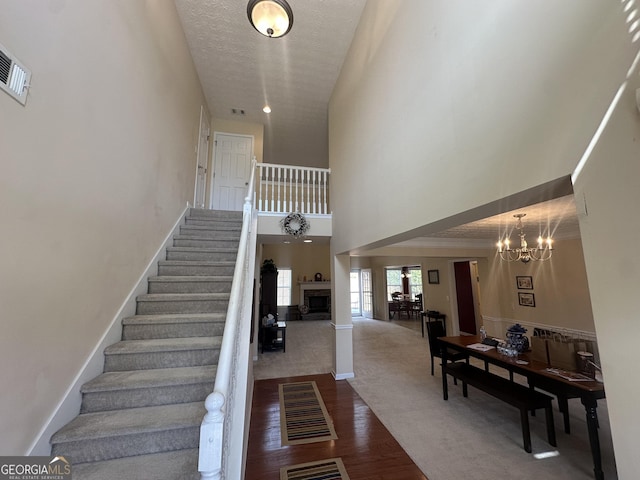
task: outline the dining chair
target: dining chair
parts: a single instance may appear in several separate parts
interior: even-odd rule
[[[431,360],[431,375],[434,376],[434,358],[436,357],[442,359],[442,349],[437,339],[446,336],[446,327],[444,318],[429,318],[427,312],[423,312],[423,316],[427,317],[426,327]],[[468,360],[467,355],[462,352],[458,352],[448,349],[447,352],[447,359],[452,362],[463,360]]]
[[[416,316],[420,315],[423,309],[423,304],[422,300],[423,298],[423,294],[417,294],[416,293],[414,302],[412,304],[412,314],[415,314]]]

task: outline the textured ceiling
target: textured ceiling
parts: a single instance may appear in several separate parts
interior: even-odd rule
[[[522,220],[524,233],[529,244],[535,244],[539,235],[545,236],[550,235],[555,239],[579,238],[580,233],[574,197],[572,194],[515,210],[469,223],[425,236],[395,244],[396,247],[425,247],[447,245],[441,240],[448,239],[454,239],[465,242],[470,246],[495,246],[498,240],[508,235],[511,239],[512,245],[519,242],[515,227],[516,221],[514,214],[527,214]],[[458,247],[465,243],[457,243]]]
[[[247,0],[175,0],[176,5],[211,113],[216,118],[265,124],[263,162],[323,167],[328,167],[327,113],[328,102],[353,36],[366,0],[288,0],[293,11],[294,21],[291,31],[284,38],[270,39],[259,34],[247,20]],[[245,116],[233,115],[233,108],[245,110]],[[266,103],[270,105],[273,113],[265,114],[262,110]]]
[[[284,38],[270,39],[257,33],[247,20],[247,0],[175,0],[176,5],[211,113],[215,118],[265,124],[263,161],[271,163],[324,167],[328,166],[327,116],[329,99],[355,32],[366,0],[288,0],[295,19],[291,31]],[[546,202],[396,244],[405,247],[426,246],[452,239],[467,242],[494,244],[501,234],[511,233],[512,242],[518,238],[512,231],[515,225],[514,213],[527,213],[523,221],[528,240],[535,240],[539,232],[551,231],[555,238],[578,238],[579,232],[573,196],[569,196]],[[233,115],[232,108],[245,110],[245,116]],[[265,114],[262,110],[265,104],[270,104],[273,113]]]

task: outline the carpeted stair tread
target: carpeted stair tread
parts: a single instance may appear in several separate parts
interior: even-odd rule
[[[204,401],[213,389],[233,278],[242,223],[242,212],[191,209],[173,240],[173,246],[167,247],[165,259],[158,261],[158,274],[148,278],[148,293],[137,296],[136,315],[122,319],[122,341],[104,348],[104,373],[84,384],[79,391],[82,395],[81,414],[53,435],[51,441],[53,455],[68,455],[73,463],[74,478],[86,480],[103,480],[117,478],[153,480],[197,479],[199,431],[205,412]]]
[[[218,253],[237,253],[238,248],[228,247],[215,247],[211,248],[203,247],[179,247],[171,246],[166,248],[168,252],[175,252],[198,253],[209,253],[213,254]]]
[[[215,237],[212,237],[200,235],[193,233],[185,234],[181,234],[174,236],[174,240],[213,240],[233,242],[239,242],[240,237],[239,232],[235,234],[228,233],[222,236],[217,229],[210,230],[219,234]]]
[[[181,276],[192,275],[196,276],[203,275],[233,275],[235,264],[235,260],[190,260],[180,259],[178,260],[162,260],[158,262],[159,275],[168,276],[176,275]]]
[[[193,276],[185,275],[165,275],[161,276],[153,276],[148,278],[148,282],[174,282],[178,283],[183,282],[230,282],[233,280],[233,276],[221,275],[197,275]]]
[[[175,351],[184,351],[220,348],[222,341],[222,336],[218,337],[197,337],[175,338],[159,339],[137,340],[124,340],[111,345],[105,348],[104,355],[130,354]]]
[[[216,275],[203,276],[193,275],[162,275],[148,278],[148,294],[177,294],[200,293],[221,293],[230,291],[232,282],[232,276]]]
[[[183,233],[188,231],[192,232],[196,232],[200,230],[214,230],[227,233],[233,232],[239,234],[242,227],[242,222],[224,222],[199,219],[187,219],[187,224],[180,226],[180,232]]]
[[[154,432],[179,429],[191,426],[199,426],[206,411],[203,402],[188,403],[137,408],[94,413],[81,414],[53,435],[50,443],[57,444],[68,442],[91,440],[119,436],[141,434],[150,434]]]
[[[243,212],[239,211],[225,210],[210,210],[191,208],[188,215],[188,218],[201,218],[222,220],[226,220],[241,221],[243,217]]]
[[[173,314],[139,315],[124,318],[122,322],[123,325],[149,325],[172,324],[205,323],[205,322],[218,323],[224,323],[226,318],[226,313],[219,312],[217,313],[212,313]]]
[[[157,263],[161,266],[165,265],[174,266],[196,266],[200,265],[214,267],[222,267],[235,266],[236,261],[230,260],[204,261],[196,260],[161,260]]]
[[[179,293],[177,294],[142,294],[137,297],[137,301],[155,301],[160,302],[165,301],[169,302],[180,301],[225,300],[229,300],[230,293],[207,293],[187,294]]]
[[[109,372],[102,374],[90,381],[84,384],[81,389],[81,393],[90,393],[110,391],[125,390],[137,388],[155,388],[165,386],[186,385],[203,382],[214,381],[217,368],[214,364],[205,366],[184,367],[157,369],[114,372]]]
[[[86,480],[111,480],[115,479],[138,480],[200,480],[198,469],[198,449],[186,449],[162,453],[150,454],[104,461],[74,465],[72,472],[75,478]]]

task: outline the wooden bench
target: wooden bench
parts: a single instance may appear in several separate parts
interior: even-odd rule
[[[537,409],[545,409],[547,434],[549,444],[556,447],[556,440],[552,409],[552,397],[485,371],[465,363],[448,363],[445,367],[446,373],[460,380],[463,384],[463,396],[468,397],[467,384],[472,386],[519,409],[523,436],[524,448],[527,453],[532,453],[528,413]]]

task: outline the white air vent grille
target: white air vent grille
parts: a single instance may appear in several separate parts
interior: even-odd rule
[[[30,71],[26,68],[0,44],[0,88],[6,92],[22,104],[25,105],[31,75]]]

